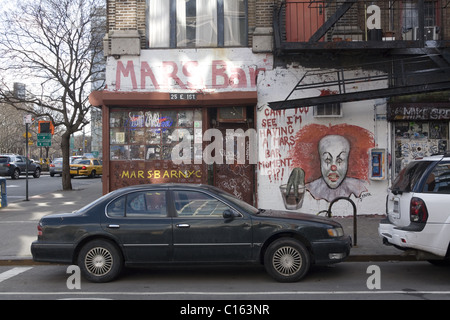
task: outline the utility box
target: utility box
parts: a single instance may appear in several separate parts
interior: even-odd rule
[[[6,207],[7,205],[7,197],[6,182],[6,178],[0,178],[0,187],[1,199],[0,208]]]

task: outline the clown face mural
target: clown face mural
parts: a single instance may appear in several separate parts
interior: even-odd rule
[[[288,180],[284,197],[294,194],[298,196],[297,190],[301,190],[298,186],[304,185],[306,189],[315,200],[324,200],[330,202],[339,197],[349,197],[353,195],[358,198],[367,188],[369,161],[368,152],[374,145],[373,135],[368,131],[360,127],[346,124],[326,127],[322,125],[313,124],[305,127],[297,133],[295,146],[290,153],[294,166]],[[302,201],[297,201],[297,207],[285,205],[286,209],[299,209]]]
[[[348,167],[348,160],[350,149],[350,144],[346,138],[336,135],[329,135],[320,140],[318,148],[321,166],[322,177],[329,188],[334,189],[340,186],[340,185],[346,176]]]

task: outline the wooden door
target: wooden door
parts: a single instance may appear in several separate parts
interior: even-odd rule
[[[245,142],[245,163],[240,165],[237,161],[237,140],[234,141],[235,147],[234,154],[230,153],[229,150],[224,150],[223,154],[223,164],[214,164],[214,185],[219,188],[227,192],[254,206],[255,198],[254,171],[254,166],[249,160],[250,144],[248,137]],[[226,148],[226,129],[242,129],[244,132],[248,130],[248,124],[243,124],[228,123],[226,124],[222,124],[217,128],[222,132],[224,149]],[[233,156],[234,158],[233,164],[227,164],[226,159],[227,156]]]
[[[325,10],[323,2],[286,0],[286,34],[287,42],[308,42],[311,37],[324,23]]]

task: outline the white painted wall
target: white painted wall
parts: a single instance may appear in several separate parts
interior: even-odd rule
[[[316,124],[331,127],[342,124],[348,124],[359,127],[368,131],[372,134],[375,143],[374,147],[389,149],[389,125],[386,120],[386,104],[384,99],[353,102],[343,104],[343,117],[337,118],[314,118],[313,106],[282,111],[272,111],[268,106],[269,102],[284,100],[303,75],[307,70],[297,66],[285,69],[279,68],[265,72],[264,76],[260,76],[258,84],[258,99],[257,128],[259,135],[258,188],[258,207],[286,210],[280,189],[281,185],[287,184],[291,172],[294,167],[290,152],[299,138],[295,136],[299,131],[309,125]],[[355,202],[358,214],[383,214],[385,210],[385,199],[389,179],[379,181],[371,180],[364,181],[367,185],[367,190],[357,197],[351,194],[351,199]],[[302,207],[296,211],[314,214],[329,207],[329,202],[325,200],[317,200],[312,197],[310,192],[306,191]],[[333,215],[353,215],[353,209],[347,201],[341,201],[333,207]],[[321,94],[312,92],[298,92],[294,97],[298,97]],[[363,154],[351,154],[352,157],[359,157],[368,159],[369,153]],[[318,152],[317,148],[312,145],[311,149],[304,152]],[[362,84],[356,89],[360,89],[367,84]],[[375,85],[385,85],[380,82]],[[319,161],[315,166],[320,166]]]

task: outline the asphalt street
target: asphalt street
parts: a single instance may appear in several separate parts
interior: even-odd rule
[[[0,299],[53,299],[71,299],[170,300],[195,300],[197,305],[201,305],[201,301],[212,300],[227,300],[241,303],[248,300],[264,302],[270,300],[320,300],[325,299],[342,300],[431,300],[450,299],[450,268],[438,268],[426,262],[391,262],[349,262],[327,267],[314,267],[302,281],[295,283],[278,283],[268,276],[262,267],[256,266],[237,267],[233,266],[192,266],[170,267],[132,268],[126,270],[118,280],[103,284],[90,283],[81,278],[79,289],[69,287],[73,282],[72,272],[68,272],[68,266],[43,265],[35,266],[0,266]],[[374,266],[379,268],[378,288],[373,288],[373,273],[369,270]]]

